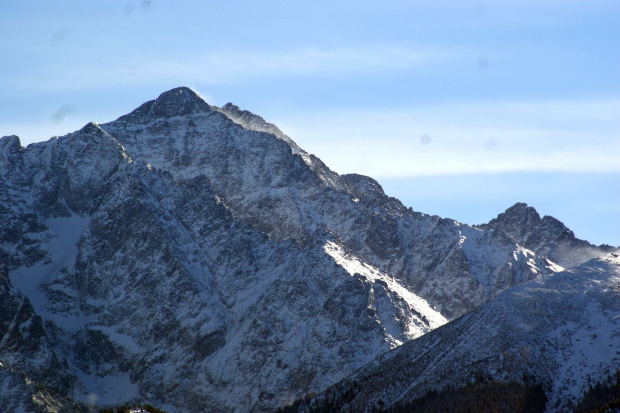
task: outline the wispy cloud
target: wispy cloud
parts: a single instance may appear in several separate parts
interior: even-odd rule
[[[214,85],[251,82],[263,78],[312,77],[330,77],[359,74],[375,74],[393,70],[410,69],[449,59],[453,54],[446,50],[377,44],[336,48],[304,47],[287,50],[243,50],[180,54],[170,53],[165,56],[153,55],[122,56],[122,60],[111,56],[105,58],[93,56],[82,56],[71,65],[71,71],[67,71],[67,62],[52,62],[39,68],[31,67],[17,74],[13,73],[0,79],[0,87],[5,95],[13,89],[23,92],[25,85],[33,90],[50,92],[55,91],[82,90],[154,84],[182,79],[186,83],[194,83],[204,85]]]
[[[448,174],[487,173],[518,171],[576,171],[601,172],[620,171],[618,159],[620,152],[620,100],[603,100],[469,103],[376,110],[351,110],[305,113],[301,117],[288,113],[280,126],[301,146],[314,153],[339,172],[356,172],[378,177],[417,176]]]
[[[199,56],[180,63],[168,60],[161,61],[155,64],[154,77],[171,78],[181,76],[206,84],[215,84],[250,80],[267,77],[276,78],[291,76],[310,76],[329,77],[349,74],[372,73],[421,66],[437,60],[447,58],[448,54],[444,52],[416,49],[412,47],[400,47],[388,45],[327,49],[315,47],[300,48],[292,50],[268,51],[223,52]]]

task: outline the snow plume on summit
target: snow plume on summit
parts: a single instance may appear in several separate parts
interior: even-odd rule
[[[511,238],[509,231],[487,230],[414,212],[386,194],[375,180],[359,175],[340,175],[303,150],[273,124],[230,103],[217,109],[188,88],[175,88],[110,123],[87,125],[79,131],[23,148],[15,136],[0,138],[0,267],[5,268],[0,296],[0,328],[5,332],[0,347],[2,387],[21,377],[28,377],[60,404],[80,407],[94,400],[98,407],[137,401],[163,406],[169,411],[270,411],[301,396],[322,391],[383,353],[480,307],[513,286],[557,272],[559,267]],[[0,410],[10,410],[27,399],[1,398]],[[555,242],[554,233],[549,233],[542,246]]]

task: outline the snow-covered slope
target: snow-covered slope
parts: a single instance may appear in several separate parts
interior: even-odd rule
[[[79,131],[23,148],[15,135],[0,139],[0,261],[8,274],[0,299],[8,301],[0,328],[12,337],[25,307],[38,327],[16,347],[2,337],[0,363],[82,404],[110,405],[139,399],[172,411],[269,411],[308,392],[318,392],[389,349],[478,307],[509,287],[560,270],[558,266],[515,244],[502,231],[485,231],[450,220],[416,213],[384,194],[376,180],[358,175],[339,175],[300,148],[274,126],[232,104],[216,109],[187,88],[176,88],[109,124],[90,123]],[[28,346],[39,349],[37,354],[26,353]]]
[[[65,395],[85,405],[94,400],[100,406],[138,400],[147,400],[171,411],[225,411],[270,410],[307,392],[321,390],[382,352],[445,323],[446,319],[415,294],[385,284],[382,280],[349,272],[323,249],[326,243],[342,250],[341,242],[327,231],[318,231],[302,245],[290,240],[272,240],[232,214],[205,175],[179,177],[132,159],[116,139],[93,123],[78,132],[9,153],[3,188],[12,194],[4,199],[2,212],[15,227],[2,241],[3,263],[11,270],[0,296],[5,301],[0,359],[6,366],[44,383],[66,375]],[[43,342],[43,355],[27,353],[29,346],[39,348]],[[26,334],[22,344],[14,344],[16,331]],[[27,226],[20,217],[27,216],[33,223]],[[7,400],[2,410],[15,401]]]
[[[28,298],[19,292],[11,283],[4,266],[0,262],[0,411],[7,412],[57,411],[71,412],[80,410],[67,396],[72,390],[77,378],[70,373],[65,359],[56,350],[43,326],[42,320],[36,313]]]
[[[567,228],[564,224],[555,218],[550,216],[541,217],[535,209],[524,203],[517,203],[486,224],[479,225],[478,227],[485,230],[501,231],[516,243],[533,251],[538,255],[544,256],[556,263],[567,268],[573,267],[583,263],[593,258],[620,251],[620,249],[607,245],[595,246],[584,240],[576,238],[573,232]]]
[[[226,204],[232,213],[272,239],[293,239],[301,246],[316,233],[326,230],[336,234],[347,248],[366,262],[395,278],[413,292],[423,297],[446,317],[450,319],[470,311],[510,286],[536,277],[555,269],[552,264],[523,252],[505,235],[482,231],[454,221],[416,213],[404,207],[398,200],[386,196],[377,181],[360,175],[339,175],[332,171],[317,158],[303,151],[276,128],[255,115],[242,111],[230,104],[221,109],[206,105],[198,95],[186,88],[177,88],[162,94],[158,99],[146,103],[135,111],[101,127],[121,143],[135,160],[143,160],[156,168],[169,171],[176,180],[204,176],[208,178],[215,192]],[[169,110],[177,106],[181,115]]]
[[[335,399],[337,395],[356,392],[353,400],[344,407],[344,411],[370,411],[372,407],[381,405],[386,408],[396,403],[402,403],[424,395],[428,389],[440,389],[450,385],[461,386],[478,378],[500,381],[520,381],[524,378],[542,384],[549,400],[547,406],[547,411],[571,411],[575,403],[588,387],[620,369],[620,257],[610,254],[587,262],[576,268],[534,280],[512,288],[473,312],[381,356],[315,399],[317,404],[326,399]]]

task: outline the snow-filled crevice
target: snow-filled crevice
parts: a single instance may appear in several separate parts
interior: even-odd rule
[[[342,246],[332,241],[327,241],[323,246],[323,250],[340,266],[352,276],[359,275],[372,285],[379,285],[384,287],[386,297],[382,300],[402,301],[406,303],[405,320],[404,336],[410,339],[418,337],[448,322],[448,320],[430,306],[427,301],[408,290],[393,278],[374,267],[365,263],[358,258],[348,254]],[[385,313],[385,309],[380,300],[376,299],[373,303],[377,310],[379,319],[383,325],[388,339],[393,340],[393,344],[398,345],[402,343],[396,336],[395,324],[398,322]]]

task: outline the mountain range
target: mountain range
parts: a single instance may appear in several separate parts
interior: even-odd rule
[[[276,126],[234,105],[211,106],[190,89],[182,87],[165,92],[115,121],[103,124],[89,123],[78,131],[23,148],[15,135],[0,138],[0,411],[80,411],[142,400],[170,411],[271,411],[309,393],[317,393],[386,357],[391,359],[435,338],[486,335],[514,327],[492,306],[507,306],[516,291],[558,291],[560,307],[574,299],[561,288],[577,288],[581,297],[589,294],[579,280],[601,273],[599,285],[610,304],[557,312],[552,327],[575,322],[574,336],[595,315],[616,329],[619,319],[607,316],[617,309],[617,261],[605,255],[617,249],[580,241],[560,222],[548,216],[541,219],[533,208],[519,203],[485,225],[473,226],[416,212],[386,194],[374,179],[356,174],[340,175],[298,146]],[[533,331],[551,334],[540,313],[526,314]],[[491,358],[507,345],[500,340],[485,344]],[[618,357],[606,354],[600,363],[617,366]],[[472,348],[489,337],[461,342]],[[472,373],[465,367],[454,376],[461,379]],[[558,280],[575,278],[573,287]],[[413,386],[411,395],[426,388]],[[500,369],[489,361],[485,369]],[[546,383],[556,383],[550,372]],[[478,325],[473,333],[465,327]]]

